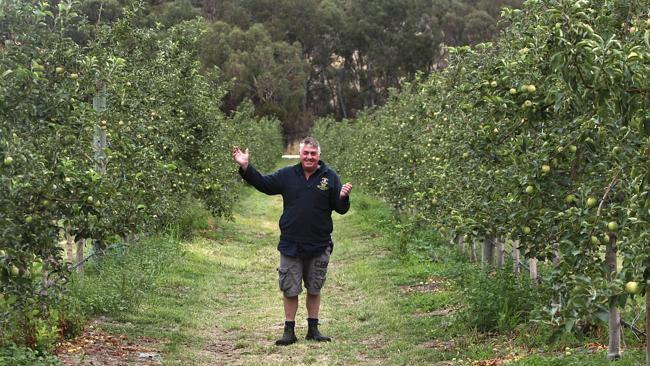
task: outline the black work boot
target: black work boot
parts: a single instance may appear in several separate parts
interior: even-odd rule
[[[320,342],[327,342],[331,341],[331,338],[327,336],[322,335],[319,331],[318,328],[318,319],[314,319],[310,318],[308,320],[308,331],[306,336],[305,339],[310,340],[312,340]]]
[[[285,321],[285,323],[283,335],[280,339],[276,340],[275,344],[279,346],[284,346],[292,344],[296,342],[297,340],[294,329],[295,327],[295,321]]]

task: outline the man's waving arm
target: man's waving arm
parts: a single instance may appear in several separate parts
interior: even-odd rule
[[[282,182],[279,176],[279,171],[266,176],[261,175],[249,162],[249,152],[247,148],[243,153],[238,146],[233,146],[232,153],[233,160],[240,166],[239,173],[242,178],[248,183],[255,187],[259,191],[269,195],[278,194],[282,192]]]

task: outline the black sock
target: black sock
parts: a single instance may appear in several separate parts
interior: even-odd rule
[[[308,325],[311,326],[317,326],[318,324],[318,318],[308,318],[307,321],[308,321]]]
[[[295,321],[285,321],[285,328],[294,329],[295,327]]]

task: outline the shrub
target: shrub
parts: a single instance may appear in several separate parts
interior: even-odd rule
[[[507,265],[503,270],[491,270],[487,271],[477,266],[469,266],[465,264],[460,264],[450,269],[450,276],[461,296],[465,305],[459,312],[457,320],[468,326],[484,332],[492,331],[505,332],[512,331],[517,325],[525,323],[531,320],[531,312],[542,305],[548,303],[550,296],[549,291],[541,285],[533,287],[529,279],[523,276],[515,276]]]

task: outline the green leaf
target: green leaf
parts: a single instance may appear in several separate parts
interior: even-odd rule
[[[609,313],[605,311],[600,311],[595,314],[595,317],[603,322],[603,323],[608,324],[609,320]]]

